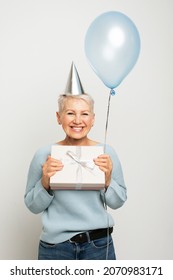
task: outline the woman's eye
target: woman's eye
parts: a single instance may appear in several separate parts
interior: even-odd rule
[[[88,116],[90,114],[86,113],[83,113],[84,116]]]
[[[67,115],[73,115],[73,112],[67,112]]]

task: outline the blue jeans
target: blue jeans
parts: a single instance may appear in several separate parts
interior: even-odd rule
[[[39,245],[38,260],[106,260],[106,259],[110,260],[114,260],[116,259],[113,242],[111,235],[110,235],[108,241],[108,237],[105,237],[98,239],[82,243],[77,243],[69,241],[69,240],[61,243],[55,244],[49,244],[43,241],[40,241]]]

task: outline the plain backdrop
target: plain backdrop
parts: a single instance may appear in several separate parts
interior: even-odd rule
[[[89,65],[84,52],[84,42],[86,31],[93,20],[99,15],[108,11],[119,11],[129,16],[136,25],[139,31],[141,39],[141,51],[140,56],[134,68],[116,90],[116,95],[111,98],[110,114],[107,141],[116,150],[121,162],[128,191],[128,200],[123,207],[115,211],[108,209],[112,214],[115,220],[114,240],[118,259],[173,259],[173,253],[173,177],[172,173],[173,161],[173,93],[172,74],[173,58],[172,54],[173,46],[172,16],[173,4],[172,0],[62,0],[0,0],[0,149],[0,185],[1,189],[0,216],[0,259],[37,259],[37,250],[41,227],[41,215],[33,215],[24,205],[24,195],[28,168],[33,155],[38,148],[61,139],[65,136],[56,122],[57,99],[59,94],[64,90],[72,61],[74,61],[77,68],[85,90],[93,96],[95,103],[96,122],[89,136],[99,142],[104,142],[105,123],[109,91],[93,71]]]

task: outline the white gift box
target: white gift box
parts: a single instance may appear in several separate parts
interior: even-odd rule
[[[100,170],[98,166],[95,165],[93,159],[98,157],[99,155],[103,154],[103,146],[72,146],[56,145],[51,146],[51,157],[56,159],[62,161],[64,166],[62,170],[55,173],[55,175],[50,178],[50,186],[53,191],[58,189],[65,190],[65,189],[70,190],[95,190],[104,189],[105,185],[105,177],[104,172]]]

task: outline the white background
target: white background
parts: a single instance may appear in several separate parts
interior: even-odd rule
[[[64,90],[72,61],[74,61],[85,89],[95,100],[96,123],[89,137],[101,142],[104,141],[105,122],[109,89],[105,87],[90,67],[84,52],[84,40],[87,29],[93,20],[99,15],[107,11],[121,11],[132,19],[138,28],[141,38],[141,52],[138,62],[130,73],[118,88],[116,96],[112,97],[107,142],[115,148],[121,161],[128,190],[128,200],[124,206],[116,211],[109,210],[113,215],[116,223],[114,237],[118,259],[173,259],[173,221],[172,217],[173,209],[173,181],[172,168],[173,150],[172,146],[173,140],[172,108],[173,98],[172,71],[172,52],[173,48],[172,13],[173,7],[172,0],[65,0],[0,0],[0,122],[1,137],[0,154],[1,158],[0,175],[1,192],[0,213],[0,259],[36,259],[38,242],[41,229],[40,215],[34,215],[26,209],[23,199],[25,188],[28,168],[33,155],[38,148],[47,144],[56,142],[65,136],[56,122],[55,114],[58,95]]]

